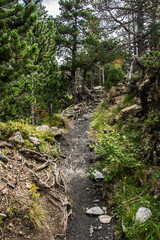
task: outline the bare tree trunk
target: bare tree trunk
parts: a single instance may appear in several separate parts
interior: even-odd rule
[[[91,81],[91,89],[93,89],[95,84],[96,71],[96,67],[94,65],[92,68]]]
[[[104,65],[102,68],[102,80],[103,86],[105,81],[104,72]]]
[[[53,103],[50,103],[50,109],[49,113],[50,111],[50,116],[52,116],[53,112]]]
[[[99,66],[99,86],[101,86],[101,71]]]
[[[85,94],[85,86],[86,78],[87,70],[85,68],[84,70],[82,82],[82,94]]]

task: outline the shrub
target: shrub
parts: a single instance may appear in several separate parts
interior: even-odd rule
[[[103,134],[99,140],[99,143],[95,145],[96,152],[101,155],[103,155],[104,160],[101,164],[100,162],[98,167],[105,168],[107,175],[106,180],[108,179],[112,180],[114,177],[118,177],[118,178],[124,175],[124,173],[131,173],[133,169],[138,168],[136,167],[140,166],[140,161],[137,160],[137,152],[136,154],[137,149],[134,148],[134,145],[127,140],[125,135],[121,135],[110,126],[106,125],[104,128]]]

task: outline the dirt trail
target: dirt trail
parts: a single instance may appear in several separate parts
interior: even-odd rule
[[[90,169],[93,165],[92,161],[94,153],[90,151],[89,146],[89,141],[87,133],[89,126],[89,122],[88,118],[91,113],[91,110],[90,113],[82,116],[74,122],[74,128],[70,129],[64,141],[61,142],[61,145],[65,159],[63,163],[65,167],[64,171],[65,171],[68,178],[73,212],[70,219],[69,218],[67,233],[67,240],[104,240],[108,239],[110,240],[114,239],[114,235],[113,222],[109,224],[101,224],[96,216],[90,216],[86,214],[86,209],[96,206],[103,207],[107,207],[105,201],[102,200],[100,185],[92,181],[87,175]]]

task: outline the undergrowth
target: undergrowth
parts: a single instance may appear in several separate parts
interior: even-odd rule
[[[25,218],[28,218],[32,224],[35,229],[39,229],[39,230],[44,228],[44,220],[45,220],[47,215],[47,211],[44,208],[40,201],[40,193],[37,193],[38,187],[35,186],[35,184],[32,184],[29,191],[30,192],[31,200],[31,201],[27,210],[27,214],[26,212]]]
[[[141,240],[156,240],[160,239],[159,221],[160,213],[159,214],[160,204],[159,200],[160,198],[159,190],[160,184],[160,169],[158,166],[146,165],[141,152],[142,128],[144,124],[149,126],[152,124],[156,125],[159,120],[160,119],[151,112],[147,122],[134,122],[132,116],[129,116],[126,122],[120,116],[117,122],[112,126],[109,125],[110,123],[117,113],[120,113],[121,107],[116,108],[110,107],[106,108],[107,104],[103,103],[92,116],[92,121],[90,125],[90,137],[97,136],[96,142],[94,146],[96,152],[101,156],[101,160],[97,162],[94,169],[91,170],[90,175],[95,168],[104,173],[104,180],[111,190],[106,192],[106,196],[110,196],[110,199],[105,198],[108,203],[114,210],[117,221],[117,225],[116,227],[119,233],[116,239]],[[135,222],[135,217],[137,210],[141,207],[146,207],[150,209],[153,215],[144,223]],[[131,102],[132,96],[128,96],[123,100],[122,107],[126,107],[127,102]]]
[[[24,145],[23,143],[17,143],[14,147],[18,149],[22,147],[24,147],[35,150],[39,150],[43,152],[51,154],[54,156],[58,156],[59,152],[59,148],[58,147],[55,143],[55,136],[53,132],[46,130],[41,130],[36,128],[36,126],[33,126],[27,123],[23,120],[18,121],[20,122],[9,121],[5,123],[1,122],[0,123],[0,140],[6,141],[6,139],[8,139],[16,132],[20,132],[24,141]],[[63,120],[62,122],[62,118],[57,115],[56,115],[52,123],[55,123],[56,127],[60,125],[60,127],[65,125],[65,121]],[[38,138],[40,143],[38,145],[34,145],[34,144],[30,139],[30,137],[34,137]]]

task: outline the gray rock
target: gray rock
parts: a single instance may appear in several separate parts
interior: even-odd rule
[[[24,141],[20,132],[18,131],[14,133],[12,137],[9,138],[9,141],[14,144],[24,144]]]
[[[90,215],[100,215],[104,214],[104,211],[99,207],[93,207],[91,208],[86,210],[86,213]]]
[[[63,136],[61,135],[65,134],[65,130],[63,129],[58,129],[51,132],[56,136]]]
[[[113,218],[107,215],[102,215],[98,217],[99,221],[104,224],[107,224],[111,222],[112,219]]]
[[[98,230],[101,230],[102,228],[102,226],[98,226]]]
[[[7,142],[3,141],[0,142],[0,147],[4,148],[3,147],[13,148],[11,144]]]
[[[30,135],[29,139],[34,145],[38,146],[40,143],[40,141],[37,137],[31,136]]]
[[[140,207],[137,212],[135,217],[135,221],[142,223],[146,222],[151,216],[152,214],[150,209],[149,208],[141,207]]]
[[[51,127],[51,130],[54,131],[58,129],[57,127]]]
[[[40,125],[42,126],[37,126],[36,129],[43,131],[51,131],[50,127],[47,125]]]
[[[92,174],[92,175],[95,181],[96,180],[103,180],[104,178],[103,174],[100,172],[96,170],[95,169],[93,173]]]
[[[0,161],[1,159],[4,163],[8,163],[9,159],[7,156],[5,156],[0,150]]]

